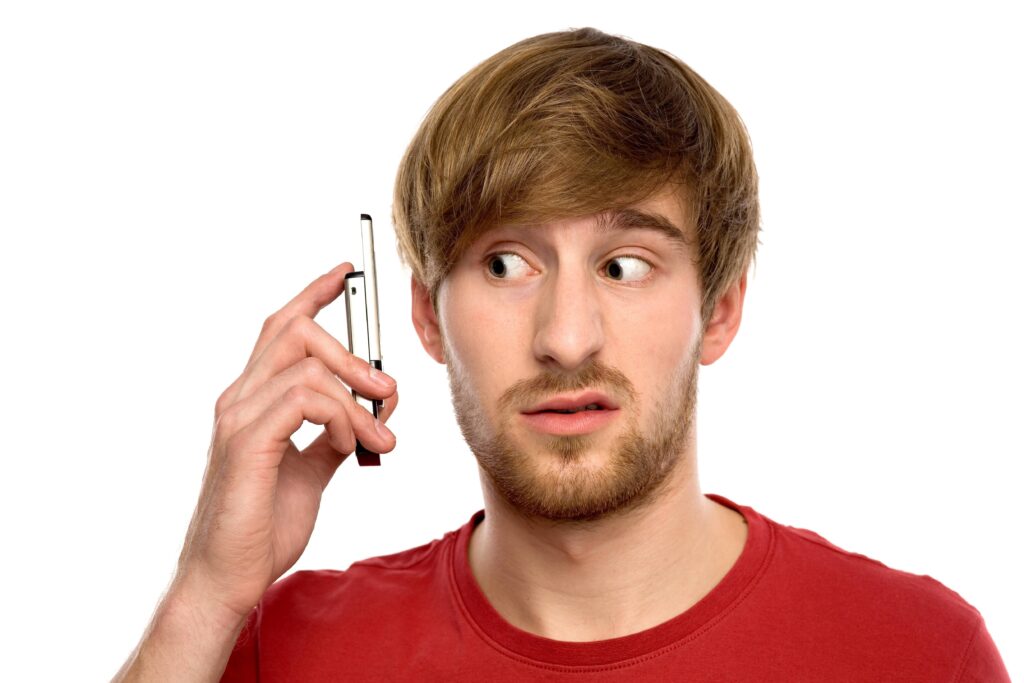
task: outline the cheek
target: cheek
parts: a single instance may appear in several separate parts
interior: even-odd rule
[[[649,305],[635,305],[617,316],[607,335],[607,340],[614,344],[614,350],[609,350],[609,356],[634,383],[646,410],[669,392],[689,364],[692,350],[700,335],[699,303],[686,301],[677,296],[671,300],[651,301]]]
[[[515,370],[529,344],[524,315],[520,309],[506,305],[496,306],[494,300],[453,277],[450,295],[445,297],[442,309],[450,359],[460,368],[466,380],[473,379],[475,393],[488,402],[516,381]]]

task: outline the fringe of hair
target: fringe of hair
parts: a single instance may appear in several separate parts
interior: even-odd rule
[[[706,324],[720,295],[752,264],[758,242],[759,222],[758,181],[748,134],[737,112],[718,92],[678,58],[665,51],[590,28],[538,35],[509,46],[470,70],[445,91],[433,105],[405,152],[396,177],[392,218],[397,233],[399,257],[429,292],[434,308],[441,284],[467,247],[487,229],[501,223],[531,223],[588,215],[637,203],[669,184],[677,186],[691,217],[702,289],[702,319]]]

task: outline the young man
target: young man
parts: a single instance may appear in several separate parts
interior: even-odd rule
[[[837,548],[811,531],[780,525],[745,506],[700,491],[693,426],[698,367],[721,358],[737,332],[759,223],[756,173],[744,128],[732,107],[693,71],[665,52],[589,29],[537,36],[508,47],[469,72],[438,100],[409,147],[396,182],[394,217],[402,258],[412,269],[413,322],[427,354],[447,367],[458,424],[479,465],[486,506],[459,529],[416,549],[355,563],[345,571],[302,571],[274,583],[297,560],[309,539],[322,491],[357,439],[385,453],[395,447],[394,436],[354,402],[338,378],[364,395],[384,399],[384,421],[398,403],[395,384],[350,355],[311,319],[341,292],[348,263],[321,277],[266,322],[246,370],[220,397],[205,483],[172,587],[122,675],[124,679],[325,680],[581,680],[1009,680],[979,612],[939,583]],[[302,454],[288,440],[305,419],[327,427]]]

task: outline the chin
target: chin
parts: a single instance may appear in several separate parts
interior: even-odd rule
[[[593,435],[544,437],[542,446],[523,448],[506,438],[498,437],[476,456],[489,482],[491,489],[516,511],[527,518],[557,522],[591,522],[626,513],[654,500],[663,488],[673,464],[653,457],[656,452],[646,448],[631,431],[610,447],[600,447]]]
[[[615,421],[583,434],[561,435],[539,431],[519,420],[516,410],[529,402],[509,399],[517,394],[509,391],[495,402],[496,414],[488,416],[483,402],[457,367],[448,366],[456,417],[465,440],[480,466],[482,480],[490,495],[526,517],[557,522],[588,522],[633,511],[661,498],[674,472],[686,458],[687,446],[695,412],[697,367],[700,347],[695,348],[688,372],[677,373],[675,385],[662,393],[650,412],[650,423],[641,426],[635,399],[625,403]],[[582,376],[591,386],[601,386],[605,376]],[[628,380],[619,380],[615,385],[628,388]]]

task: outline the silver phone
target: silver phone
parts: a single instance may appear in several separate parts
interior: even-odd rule
[[[363,270],[351,272],[345,278],[345,294],[349,350],[354,355],[365,360],[378,370],[382,370],[376,271],[373,238],[372,220],[369,214],[360,214],[363,258]],[[367,449],[357,440],[355,453],[360,466],[380,466],[380,454]],[[355,401],[377,418],[382,407],[381,401],[364,397],[352,390]]]

